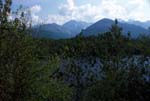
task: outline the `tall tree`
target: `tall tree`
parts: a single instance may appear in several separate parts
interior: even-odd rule
[[[50,67],[54,68],[55,67],[51,61],[49,65],[44,68],[44,66],[47,65],[47,57],[41,59],[37,51],[38,48],[37,43],[33,42],[35,41],[30,35],[29,37],[30,33],[28,30],[29,29],[26,23],[25,17],[24,13],[21,13],[20,17],[14,19],[14,20],[10,21],[9,22],[8,17],[10,13],[11,0],[5,0],[5,3],[1,0],[0,1],[0,8],[1,13],[0,18],[0,29],[1,33],[0,34],[0,100],[5,101],[17,101],[30,100],[32,101],[35,97],[36,101],[42,98],[42,100],[47,100],[56,101],[60,100],[62,101],[70,98],[70,89],[62,82],[49,77],[50,73],[52,72]],[[47,56],[48,55],[46,53],[45,56]],[[39,51],[42,53],[42,50]]]
[[[32,40],[29,36],[25,36],[26,33],[27,35],[27,30],[24,23],[18,18],[17,18],[13,21],[9,21],[8,18],[11,12],[11,5],[12,1],[10,0],[1,1],[3,0],[0,1],[1,8],[0,9],[1,13],[0,18],[0,32],[1,30],[0,37],[0,44],[1,42],[0,49],[0,62],[1,60],[0,69],[0,99],[7,101],[7,100],[18,101],[19,101],[25,97],[27,93],[28,88],[29,78],[30,68],[32,68],[34,59],[33,54],[33,49],[32,44],[33,44]],[[25,16],[21,15],[20,18]]]

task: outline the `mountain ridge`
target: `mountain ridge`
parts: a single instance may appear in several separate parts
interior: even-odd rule
[[[32,35],[35,37],[49,38],[56,39],[61,39],[74,37],[80,33],[82,29],[85,29],[88,25],[89,27],[89,23],[83,22],[72,20],[65,23],[66,24],[61,25],[55,24],[57,23],[46,24],[35,26],[33,28],[33,32],[34,32]],[[35,33],[37,33],[38,35],[33,34]]]
[[[62,25],[59,25],[55,23],[49,24],[44,24],[37,27],[33,27],[33,36],[36,37],[48,38],[57,39],[63,39],[75,37],[77,35],[82,31],[84,36],[97,35],[100,33],[108,32],[111,27],[111,26],[114,22],[115,21],[107,18],[104,18],[92,24],[90,23],[80,21],[72,20],[69,21]],[[125,35],[129,32],[130,32],[132,37],[135,38],[139,36],[139,35],[144,33],[146,34],[150,33],[150,30],[144,28],[138,25],[131,23],[130,23],[123,21],[119,21],[118,25],[123,28],[123,34]],[[36,35],[34,34],[37,33]]]
[[[83,31],[83,35],[86,36],[94,35],[98,35],[98,33],[103,33],[109,31],[109,30],[111,27],[111,26],[114,22],[114,21],[110,19],[105,18],[103,19],[102,19],[98,21],[92,25],[88,27],[88,28]],[[131,33],[131,37],[135,38],[139,36],[139,35],[145,33],[143,34],[148,34],[149,32],[149,31],[142,27],[137,25],[131,24],[124,22],[125,23],[121,22],[118,22],[118,24],[121,28],[122,27],[123,30],[122,31],[124,35],[127,35],[128,31],[129,32]]]

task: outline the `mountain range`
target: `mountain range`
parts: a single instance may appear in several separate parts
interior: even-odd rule
[[[88,27],[88,28],[83,31],[83,35],[85,36],[96,35],[99,33],[103,33],[109,31],[109,30],[111,27],[111,26],[114,22],[114,21],[110,19],[105,18],[101,20]],[[146,36],[149,32],[150,34],[150,31],[149,30],[137,25],[128,23],[126,22],[119,22],[118,25],[123,29],[122,31],[124,35],[127,35],[128,31],[129,32],[131,33],[131,37],[134,38],[138,37],[140,34],[146,34]]]
[[[62,25],[54,24],[56,23],[48,24],[38,25],[33,27],[33,34],[31,34],[35,37],[46,38],[58,39],[62,39],[74,37],[81,32],[82,29],[86,29],[90,24],[90,23],[75,21],[76,20],[73,20],[69,21]]]
[[[61,26],[65,29],[68,29],[72,35],[73,37],[80,33],[82,31],[80,30],[86,29],[89,25],[90,27],[91,23],[81,22],[73,20],[72,20],[68,22]]]
[[[132,20],[130,20],[126,23],[134,24],[138,26],[140,26],[146,29],[150,28],[150,21],[147,21],[143,22]]]
[[[88,36],[95,35],[109,31],[109,30],[111,26],[114,22],[114,21],[110,19],[105,18],[103,19],[102,19],[93,24],[84,22],[77,21],[73,20],[69,21],[62,25],[59,25],[54,23],[50,24],[46,24],[35,26],[33,28],[33,34],[31,34],[35,37],[45,38],[58,39],[63,39],[75,37],[77,35],[82,31],[84,36]],[[119,21],[119,26],[122,27],[123,31],[124,36],[125,35],[129,32],[131,33],[131,37],[135,38],[139,36],[141,34],[148,34],[150,33],[150,29],[149,31],[148,28],[150,25],[150,21],[145,22],[135,21],[129,21],[127,22],[123,21]]]

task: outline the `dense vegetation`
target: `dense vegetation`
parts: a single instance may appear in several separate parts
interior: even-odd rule
[[[150,101],[150,49],[149,45],[150,41],[150,36],[141,36],[137,39],[133,39],[130,37],[132,33],[128,33],[128,36],[124,36],[122,32],[122,28],[119,27],[116,19],[115,23],[112,26],[108,32],[99,34],[98,36],[83,37],[81,32],[77,37],[70,39],[55,40],[49,39],[39,39],[31,37],[30,34],[32,32],[31,27],[26,24],[24,13],[23,13],[17,18],[10,22],[7,18],[10,12],[11,0],[5,0],[5,2],[1,2],[4,0],[0,0],[0,67],[0,101],[67,101]],[[99,58],[102,65],[101,70],[98,77],[90,69],[87,74],[83,68],[82,70],[82,62],[80,66],[77,61],[81,61],[84,60],[90,64],[91,68],[96,64],[96,58]],[[82,78],[86,73],[84,80]],[[73,81],[69,81],[71,77]],[[62,64],[65,64],[62,69]]]

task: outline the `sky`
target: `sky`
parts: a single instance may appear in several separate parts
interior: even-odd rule
[[[18,8],[21,4],[24,8],[30,9],[33,23],[56,23],[61,25],[62,24],[70,20],[72,20],[83,21],[92,23],[97,21],[103,18],[106,18],[115,19],[115,18],[124,20],[126,21],[131,20],[146,21],[150,20],[150,0],[12,0],[13,2],[12,8],[14,9]]]

